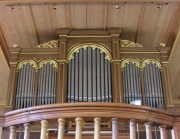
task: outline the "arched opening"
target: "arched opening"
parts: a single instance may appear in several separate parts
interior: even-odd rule
[[[111,63],[110,65],[111,56],[106,48],[104,48],[101,46],[90,44],[86,44],[75,48],[71,50],[68,56],[68,85],[67,102],[111,102],[112,100],[111,76]]]

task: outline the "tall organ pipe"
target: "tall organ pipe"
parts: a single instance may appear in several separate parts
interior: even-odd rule
[[[156,65],[156,63],[148,63],[150,64],[146,64],[145,68],[144,66],[144,72],[146,73],[144,73],[146,77],[145,80],[145,96],[148,96],[146,105],[150,106],[151,107],[160,108],[164,108],[163,95],[162,85],[161,80],[160,70]]]
[[[140,82],[140,70],[136,65],[135,63],[129,62],[127,63],[126,63],[122,70],[123,83],[124,97],[124,101],[127,103],[131,103],[131,101],[142,99],[141,89]]]
[[[111,91],[111,71],[110,62],[106,59],[105,58],[105,54],[102,52],[97,48],[87,47],[88,48],[83,48],[79,50],[79,52],[74,53],[74,58],[70,60],[69,64],[68,65],[68,102],[75,102],[73,101],[80,102],[95,102],[93,101],[99,102],[97,101],[104,102],[110,102],[112,98]]]

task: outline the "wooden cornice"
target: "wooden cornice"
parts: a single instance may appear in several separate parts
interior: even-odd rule
[[[46,105],[42,106],[38,106],[22,109],[9,112],[5,113],[4,117],[1,116],[0,124],[5,127],[11,126],[12,125],[16,125],[28,122],[33,122],[40,121],[44,119],[49,120],[57,120],[58,118],[73,119],[77,117],[83,117],[85,120],[90,118],[92,119],[95,117],[100,117],[106,119],[116,117],[127,121],[131,119],[135,119],[139,122],[145,122],[147,121],[155,123],[161,125],[167,125],[170,127],[174,125],[175,124],[179,124],[180,115],[174,115],[164,110],[161,110],[144,106],[138,106],[129,104],[117,103],[64,103],[58,104]]]
[[[0,3],[7,4],[38,4],[53,3],[83,3],[81,2],[88,3],[122,3],[126,2],[133,3],[159,3],[180,2],[180,0],[0,0]]]

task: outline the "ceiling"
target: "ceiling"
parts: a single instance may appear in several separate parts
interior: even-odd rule
[[[130,40],[141,44],[145,47],[158,47],[162,43],[166,44],[166,46],[173,47],[172,55],[175,57],[170,59],[170,73],[173,74],[170,79],[173,87],[173,97],[176,98],[180,96],[178,83],[180,82],[180,63],[177,67],[177,61],[180,56],[180,40],[178,44],[178,38],[180,39],[180,35],[178,35],[178,31],[180,23],[180,0],[133,0],[126,0],[126,4],[124,0],[98,0],[98,3],[94,1],[90,3],[86,2],[89,0],[55,0],[49,1],[39,0],[35,1],[31,0],[0,0],[0,43],[6,59],[8,62],[8,57],[9,53],[7,48],[11,47],[15,44],[19,44],[23,48],[31,48],[35,47],[39,44],[53,39],[57,39],[57,36],[55,32],[58,28],[83,29],[98,29],[117,28],[121,28],[122,30],[121,38]],[[0,70],[0,78],[7,82],[7,77],[2,77],[4,71]],[[175,65],[177,69],[175,73],[174,71]],[[4,68],[5,72],[6,68]]]

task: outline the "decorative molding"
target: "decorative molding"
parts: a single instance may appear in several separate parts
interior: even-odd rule
[[[160,62],[158,60],[154,59],[147,59],[143,61],[142,64],[142,68],[146,67],[146,65],[152,63],[152,64],[156,64],[156,68],[157,67],[162,70],[162,66]]]
[[[38,69],[37,63],[33,60],[24,60],[20,62],[19,63],[17,67],[17,70],[21,70],[19,69],[23,68],[24,65],[29,64],[33,66],[31,67],[35,67],[33,68]]]
[[[74,53],[76,52],[80,52],[78,51],[82,48],[86,49],[87,47],[91,47],[93,49],[97,49],[95,48],[100,49],[100,52],[104,52],[105,54],[105,59],[109,60],[110,62],[112,59],[112,57],[108,49],[106,49],[104,45],[100,44],[92,43],[81,43],[83,44],[78,44],[72,47],[72,48],[69,52],[67,58],[68,63],[71,59],[74,59]]]
[[[38,70],[39,69],[43,67],[45,65],[49,63],[54,65],[52,66],[56,69],[58,69],[58,63],[53,59],[47,59],[41,60],[43,59],[39,60],[24,60],[19,62],[17,66],[17,71],[18,71],[22,68],[24,68],[22,67],[26,64],[28,64],[33,65],[31,66]]]
[[[130,63],[135,64],[138,68],[143,69],[145,67],[147,66],[145,65],[152,63],[152,64],[156,64],[156,68],[157,67],[161,70],[162,70],[162,66],[159,60],[155,59],[141,59],[143,60],[130,58],[128,59],[122,59],[121,65],[121,69],[124,69],[122,68],[126,67],[126,65]]]
[[[132,42],[128,40],[121,40],[121,47],[144,47],[142,45],[134,42]]]
[[[51,59],[47,59],[43,60],[38,64],[38,68],[41,68],[45,65],[49,63],[50,64],[52,64],[55,69],[58,69],[58,65],[56,61]]]
[[[121,68],[123,68],[127,66],[125,65],[131,63],[136,65],[136,67],[140,68],[141,66],[141,64],[139,60],[133,59],[127,59],[123,60],[121,64]]]
[[[44,44],[40,44],[36,47],[39,48],[57,48],[58,46],[58,40],[51,40],[51,41],[43,43]]]

